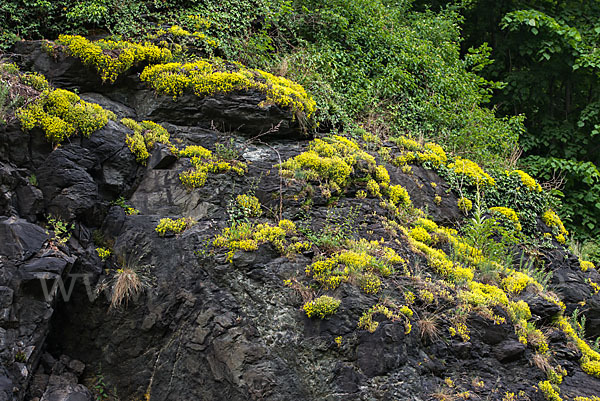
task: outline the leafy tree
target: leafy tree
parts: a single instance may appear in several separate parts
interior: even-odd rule
[[[593,236],[600,221],[600,193],[592,191],[600,159],[600,51],[597,47],[600,37],[600,0],[513,0],[503,1],[477,0],[468,2],[434,1],[418,1],[420,7],[447,7],[460,10],[464,16],[463,30],[465,37],[463,52],[486,42],[493,50],[491,56],[495,62],[482,68],[482,74],[487,79],[505,82],[507,86],[495,92],[491,102],[503,116],[522,114],[526,116],[527,131],[520,136],[520,143],[527,157],[520,160],[523,167],[536,173],[538,177],[548,179],[561,175],[565,181],[562,212],[571,216],[566,219],[579,236]]]

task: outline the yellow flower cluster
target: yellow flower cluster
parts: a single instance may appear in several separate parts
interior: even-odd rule
[[[584,340],[579,337],[573,328],[564,316],[560,316],[557,321],[558,325],[572,341],[574,341],[577,347],[582,352],[582,357],[580,361],[582,370],[588,374],[600,378],[600,354],[592,349]]]
[[[38,99],[24,108],[17,109],[16,114],[20,121],[22,129],[27,131],[37,127],[43,130],[48,141],[57,144],[77,133],[87,136],[105,126],[109,119],[115,119],[114,113],[105,110],[97,104],[89,103],[82,100],[75,93],[61,89],[52,90],[48,89],[43,91]]]
[[[362,290],[367,294],[375,294],[379,292],[382,284],[380,278],[376,275],[368,271],[367,273],[360,275],[358,279],[359,285]]]
[[[467,243],[461,238],[457,234],[456,230],[443,227],[440,227],[436,232],[439,238],[447,241],[452,247],[455,255],[456,255],[462,260],[470,265],[475,266],[479,265],[483,260],[483,254],[480,249],[475,248]]]
[[[106,248],[99,247],[95,249],[99,257],[104,261],[111,255],[111,253],[110,249]]]
[[[420,216],[415,223],[415,225],[422,227],[429,232],[434,232],[438,229],[438,225],[433,221],[429,219],[421,217]]]
[[[190,218],[181,218],[174,220],[170,218],[164,218],[159,221],[159,223],[155,229],[155,230],[161,237],[164,236],[168,233],[178,234],[182,232],[195,224],[195,221]]]
[[[156,142],[170,145],[169,134],[163,127],[151,121],[143,121],[138,123],[134,120],[128,118],[124,118],[120,122],[133,131],[133,135],[126,134],[126,143],[132,153],[136,156],[136,160],[140,163],[145,165],[150,155],[149,153],[153,148]]]
[[[472,201],[467,198],[463,197],[462,197],[458,199],[457,204],[458,208],[464,213],[466,214],[467,213],[471,210],[473,206]]]
[[[474,162],[468,159],[465,159],[458,157],[455,162],[448,165],[449,168],[453,170],[457,174],[462,175],[469,180],[472,185],[483,186],[495,186],[495,180],[488,174],[478,165]]]
[[[447,163],[447,156],[444,150],[440,145],[431,142],[425,143],[422,147],[417,141],[401,136],[390,139],[397,144],[400,148],[409,150],[396,158],[393,163],[398,166],[403,166],[414,161],[418,161],[422,163],[430,162],[436,167]]]
[[[140,44],[123,41],[101,40],[91,42],[82,36],[64,35],[60,35],[56,43],[65,47],[69,54],[81,60],[84,65],[95,68],[103,81],[115,82],[119,75],[125,72],[135,65],[143,63],[162,63],[170,61],[173,57],[169,49],[159,47],[153,44],[149,43]]]
[[[470,332],[468,328],[464,323],[460,322],[456,323],[455,323],[454,327],[449,327],[449,329],[450,335],[454,337],[458,334],[464,342],[466,342],[470,340],[470,336],[469,334]]]
[[[378,183],[373,179],[372,179],[367,182],[367,189],[371,196],[376,197],[381,197],[382,195],[380,191],[380,187]]]
[[[316,281],[320,283],[327,289],[333,289],[338,287],[341,283],[349,280],[350,276],[357,275],[361,279],[365,274],[372,273],[377,273],[384,277],[389,276],[392,272],[392,266],[406,263],[393,249],[381,246],[378,241],[373,241],[369,242],[364,239],[360,241],[348,243],[351,249],[340,252],[325,260],[314,262],[305,269],[306,274],[310,276]],[[379,287],[373,278],[371,278],[371,288]]]
[[[31,87],[40,92],[51,89],[49,83],[44,76],[38,73],[34,72],[26,73],[21,75],[21,82]]]
[[[202,159],[208,159],[212,158],[212,152],[199,145],[191,145],[179,151],[179,157],[188,157],[190,158],[195,157]]]
[[[316,317],[323,319],[335,314],[341,303],[340,300],[329,296],[323,295],[313,300],[308,302],[303,305],[303,309],[309,318]]]
[[[514,270],[511,274],[502,280],[502,285],[504,289],[510,293],[514,294],[518,294],[527,287],[527,285],[535,282],[532,278],[525,274]]]
[[[368,169],[383,180],[389,180],[389,175],[378,167],[373,157],[359,148],[357,144],[346,138],[335,135],[334,136],[322,139],[316,139],[310,143],[308,150],[286,161],[280,165],[280,172],[282,176],[289,178],[300,178],[306,180],[324,182],[323,187],[336,193],[347,184],[353,171],[359,160],[365,161]],[[372,179],[374,188],[379,194],[379,184]]]
[[[389,186],[389,196],[390,200],[394,205],[407,207],[411,205],[411,200],[409,195],[406,189],[400,185]]]
[[[417,159],[422,162],[429,162],[436,166],[446,164],[447,160],[447,156],[444,150],[440,145],[430,142],[424,144],[423,152],[417,152],[416,155]]]
[[[542,192],[542,189],[539,183],[537,183],[535,179],[525,172],[521,170],[514,170],[509,174],[515,174],[519,176],[523,184],[528,190],[536,192]]]
[[[562,399],[559,394],[550,381],[541,381],[538,383],[538,387],[544,396],[547,401],[562,401]]]
[[[430,304],[434,302],[434,296],[432,292],[428,290],[424,289],[425,290],[419,290],[419,298],[424,302]]]
[[[378,165],[375,169],[375,179],[381,184],[387,185],[390,181],[390,177],[388,172],[386,168],[382,165]]]
[[[600,292],[600,285],[597,283],[588,278],[587,281],[588,283],[592,288],[594,292],[594,294],[598,294],[596,293]]]
[[[488,210],[494,214],[502,217],[508,220],[511,224],[514,229],[521,232],[522,227],[516,212],[513,209],[505,207],[492,207]]]
[[[431,247],[426,244],[411,237],[408,231],[403,227],[399,227],[407,238],[411,247],[415,250],[422,252],[426,257],[429,265],[444,277],[453,282],[467,282],[472,280],[474,276],[472,269],[458,265],[451,261],[443,251]]]
[[[220,60],[199,60],[192,63],[171,63],[146,67],[140,76],[141,80],[147,82],[158,92],[170,95],[175,99],[183,93],[185,89],[191,89],[198,96],[203,96],[242,90],[255,90],[264,94],[267,98],[261,105],[274,104],[284,108],[288,108],[297,113],[303,113],[309,118],[313,115],[316,109],[316,103],[306,92],[302,86],[286,79],[260,70],[247,69],[239,64],[225,66]]]
[[[558,233],[556,236],[557,241],[564,244],[566,241],[565,235],[566,236],[569,234],[561,220],[557,214],[553,210],[549,209],[542,215],[542,219],[547,226],[551,228]]]
[[[396,143],[399,147],[412,151],[416,151],[421,149],[421,145],[416,141],[412,139],[408,138],[404,136],[401,136],[397,137],[391,138],[392,141]]]
[[[241,176],[245,174],[247,168],[246,164],[238,161],[227,162],[222,160],[214,160],[212,152],[199,145],[192,145],[176,152],[181,157],[190,157],[193,169],[180,173],[179,177],[182,184],[190,189],[201,187],[205,184],[209,172],[214,173],[232,171]]]
[[[406,327],[406,335],[410,330],[410,324],[407,319],[413,316],[413,311],[409,307],[405,306],[400,307],[397,313],[392,312],[387,306],[378,303],[365,312],[363,314],[359,319],[358,326],[360,328],[368,331],[372,333],[376,330],[380,323],[372,320],[375,314],[382,314],[388,319],[395,321],[401,320],[401,314],[405,316],[405,320],[408,324]]]
[[[409,235],[414,239],[421,242],[428,244],[432,243],[432,238],[428,232],[427,230],[420,226],[416,226],[418,227],[415,227],[409,231]]]
[[[507,295],[499,288],[495,286],[473,281],[467,283],[468,290],[461,290],[458,294],[458,298],[463,301],[474,306],[492,307],[501,305],[507,307],[509,303]]]
[[[259,245],[266,243],[270,243],[282,253],[290,253],[296,249],[300,251],[306,248],[306,244],[300,245],[291,245],[286,248],[287,242],[286,237],[290,236],[295,234],[296,230],[295,224],[288,220],[281,220],[276,227],[268,224],[260,224],[256,225],[246,222],[234,224],[230,227],[226,227],[221,234],[216,237],[213,241],[214,246],[228,249],[227,259],[231,262],[236,250],[251,251],[257,250]]]
[[[593,263],[589,261],[579,260],[580,267],[582,271],[586,271],[591,268],[593,269],[595,267]]]
[[[241,209],[244,215],[248,217],[257,217],[262,214],[261,205],[258,199],[254,196],[243,194],[236,197],[236,203]]]

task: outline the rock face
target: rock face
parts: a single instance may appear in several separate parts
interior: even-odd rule
[[[298,188],[281,182],[274,165],[303,151],[309,142],[291,115],[275,107],[256,108],[257,94],[202,99],[180,98],[177,103],[151,95],[131,76],[111,86],[102,84],[71,57],[54,59],[39,49],[39,43],[22,42],[17,49],[22,66],[46,73],[55,85],[80,88],[82,98],[93,101],[123,117],[148,118],[165,123],[173,141],[184,144],[198,144],[216,152],[216,143],[228,143],[232,137],[249,169],[244,176],[227,173],[209,175],[205,185],[190,192],[181,185],[179,174],[190,167],[158,145],[146,166],[139,165],[124,143],[128,129],[113,121],[87,139],[76,139],[55,149],[43,141],[41,132],[22,133],[16,124],[0,128],[0,338],[0,400],[94,400],[93,388],[123,399],[184,400],[430,400],[454,392],[444,379],[452,376],[456,386],[489,400],[502,400],[505,394],[523,392],[530,401],[544,398],[533,386],[547,376],[529,365],[533,351],[520,342],[509,324],[496,324],[477,315],[470,317],[471,337],[468,342],[441,332],[429,337],[419,335],[415,316],[411,333],[401,323],[382,318],[374,333],[356,329],[360,316],[379,299],[347,284],[339,287],[335,294],[342,302],[339,312],[327,320],[309,319],[301,309],[302,294],[284,285],[284,280],[302,275],[314,256],[311,252],[284,258],[272,245],[263,245],[255,252],[238,251],[230,259],[206,245],[229,224],[228,205],[236,195],[253,190],[268,215],[309,222],[307,232],[345,221],[349,231],[375,241],[387,234],[378,216],[385,213],[377,199],[342,198],[333,209],[328,200],[315,194],[310,210],[303,209]],[[407,187],[415,205],[427,209],[438,223],[453,224],[462,218],[454,195],[446,193],[447,185],[433,172],[414,165],[412,177],[389,165],[391,183]],[[588,302],[590,334],[600,335],[600,302],[597,294],[592,296],[576,261],[561,251],[547,257],[556,290],[563,296],[570,312],[582,301]],[[549,340],[558,351],[552,358],[569,372],[561,389],[564,396],[600,394],[600,382],[580,370],[578,352],[567,346],[567,337],[556,332]],[[144,289],[121,308],[110,308],[107,282],[119,266],[137,270]],[[180,235],[160,237],[154,229],[163,217],[192,217],[197,223]],[[530,291],[526,298],[536,319],[549,322],[561,309]],[[48,213],[74,223],[68,241],[43,226]],[[141,213],[131,216],[113,202],[122,195]],[[413,264],[422,260],[400,242],[396,251]],[[111,247],[114,258],[103,262],[94,249],[104,244]],[[247,139],[267,131],[282,121],[276,134],[250,144]],[[402,292],[410,283],[400,281],[392,291]],[[225,121],[225,134],[214,121]],[[440,204],[431,201],[435,195],[443,195]],[[449,326],[440,316],[438,327]]]

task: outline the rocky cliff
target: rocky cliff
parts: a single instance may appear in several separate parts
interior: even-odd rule
[[[585,332],[590,339],[600,335],[600,274],[561,246],[559,227],[540,215],[531,221],[529,233],[538,232],[545,242],[502,243],[504,230],[485,235],[488,242],[469,241],[453,229],[463,228],[476,212],[463,196],[469,184],[456,186],[454,180],[476,178],[474,188],[485,187],[486,175],[470,175],[436,146],[403,139],[376,143],[318,134],[313,138],[301,113],[287,104],[268,101],[272,94],[253,87],[200,95],[188,90],[175,97],[158,93],[139,79],[144,64],[128,69],[113,82],[103,82],[93,70],[70,52],[50,53],[43,42],[20,42],[11,57],[22,70],[44,74],[51,86],[77,92],[73,105],[95,104],[114,115],[89,135],[72,135],[59,143],[49,140],[49,127],[43,124],[24,129],[24,121],[16,118],[0,128],[0,313],[0,400],[90,400],[94,399],[151,400],[441,400],[470,399],[501,400],[596,400],[600,390],[598,354],[580,337],[582,331],[566,318],[577,308],[586,311]],[[474,245],[502,244],[512,261],[509,269],[488,258],[491,253]],[[159,124],[168,138],[146,140],[153,127],[136,130],[143,120]],[[138,133],[148,154],[140,156],[133,144]],[[38,89],[30,101],[49,95]],[[492,221],[493,211],[484,211],[483,218]]]

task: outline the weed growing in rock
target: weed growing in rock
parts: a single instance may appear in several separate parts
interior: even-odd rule
[[[125,211],[126,215],[135,215],[139,214],[139,210],[135,209],[135,208],[128,204],[125,198],[121,196],[117,199],[110,204],[115,205],[121,207]]]
[[[55,216],[47,215],[47,222],[53,232],[53,236],[51,240],[52,241],[59,245],[64,245],[70,239],[71,235],[70,231],[74,229],[74,224],[66,222]]]

